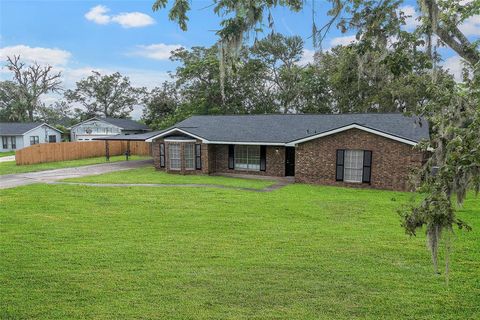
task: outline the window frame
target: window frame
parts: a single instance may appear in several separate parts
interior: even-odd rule
[[[195,144],[195,168],[196,170],[200,170],[202,169],[201,154],[201,144]]]
[[[8,149],[8,136],[2,136],[2,148],[4,149]]]
[[[176,171],[181,171],[182,160],[181,157],[181,145],[178,143],[169,143],[168,146],[168,154],[169,170]],[[171,148],[176,148],[175,153]],[[175,166],[172,165],[174,160],[175,162]],[[178,161],[178,167],[176,166]],[[177,151],[178,153],[178,158],[177,155]]]
[[[235,145],[234,150],[234,169],[240,171],[261,171],[261,145]]]
[[[56,135],[48,135],[48,143],[56,143],[57,141],[56,142],[57,138],[56,140]],[[54,141],[51,141],[51,137],[55,138],[54,139]]]
[[[166,164],[165,157],[165,145],[164,143],[160,143],[160,151],[159,149],[160,155],[160,167],[163,168],[164,168]]]
[[[16,149],[16,137],[14,136],[12,136],[10,137],[11,141],[11,149]]]
[[[344,149],[343,170],[343,181],[350,183],[363,183],[363,174],[364,166],[363,162],[364,156],[364,150],[354,149]]]
[[[185,170],[194,170],[196,169],[196,165],[195,160],[196,160],[195,153],[195,144],[193,143],[184,143],[183,146],[183,159]],[[187,148],[189,148],[188,153],[187,152]]]
[[[34,145],[39,144],[39,136],[30,136],[30,145]],[[33,142],[32,144],[32,140],[33,138]]]

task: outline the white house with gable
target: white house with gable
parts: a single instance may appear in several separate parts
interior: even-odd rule
[[[45,123],[0,123],[0,152],[4,152],[18,150],[31,145],[43,143],[50,143],[61,142],[61,137],[62,131],[59,130]]]
[[[136,134],[148,132],[150,130],[145,124],[129,119],[106,118],[94,117],[71,127],[71,141],[91,141],[93,138],[121,134]]]

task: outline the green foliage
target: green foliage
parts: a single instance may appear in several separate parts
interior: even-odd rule
[[[0,117],[9,121],[28,121],[33,122],[39,111],[42,106],[41,99],[42,96],[49,93],[57,93],[61,91],[61,72],[54,72],[53,67],[49,65],[40,65],[35,62],[33,64],[27,65],[22,61],[21,56],[14,56],[12,57],[7,56],[5,68],[12,74],[12,81],[2,81],[0,87]]]
[[[28,120],[28,116],[25,105],[19,97],[20,95],[20,90],[19,86],[12,81],[0,81],[0,121],[9,122],[20,122]]]
[[[128,117],[134,106],[140,102],[144,93],[144,88],[135,88],[131,86],[129,78],[122,75],[118,72],[108,75],[102,75],[96,71],[92,71],[92,74],[76,83],[76,89],[65,91],[65,97],[69,103],[78,103],[82,105],[84,109],[76,108],[75,111],[80,119],[83,120],[96,116],[123,118]]]
[[[175,113],[178,107],[179,103],[178,93],[177,92],[174,84],[170,82],[164,82],[161,87],[155,88],[145,95],[144,102],[145,106],[143,112],[142,119],[146,125],[153,129],[158,129],[168,127],[170,123],[169,117]]]
[[[59,100],[61,101],[56,101],[52,104],[48,106],[43,105],[39,108],[37,118],[40,121],[48,123],[52,125],[60,125],[69,126],[73,125],[72,120],[73,113],[69,104],[65,101]]]
[[[432,130],[431,139],[420,146],[424,151],[432,153],[425,164],[416,177],[417,190],[425,194],[424,200],[419,204],[414,204],[405,210],[401,211],[404,226],[408,234],[415,235],[418,228],[426,227],[426,229],[435,269],[438,273],[437,257],[438,253],[438,245],[442,234],[453,232],[453,227],[471,229],[466,223],[456,216],[457,206],[463,203],[468,190],[474,189],[477,193],[480,188],[480,121],[480,99],[478,81],[478,77],[474,76],[473,80],[466,83],[443,82],[438,79],[432,83],[429,89],[433,93],[430,100],[416,112],[429,118]],[[456,197],[457,204],[453,203],[452,197]],[[446,260],[446,270],[448,270],[448,260]]]

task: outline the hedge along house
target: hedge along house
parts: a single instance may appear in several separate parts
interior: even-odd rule
[[[410,169],[421,166],[424,159],[424,154],[414,148],[421,140],[429,138],[429,129],[426,121],[417,117],[407,117],[401,114],[347,114],[335,115],[303,114],[301,115],[267,115],[193,116],[165,130],[151,133],[145,141],[152,143],[152,152],[156,169],[172,173],[191,174],[211,174],[234,173],[283,177],[292,175],[296,182],[314,183],[332,185],[366,187],[395,190],[407,190]],[[116,139],[129,139],[125,136],[122,138],[117,135]]]

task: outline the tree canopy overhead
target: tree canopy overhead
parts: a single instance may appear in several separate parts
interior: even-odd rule
[[[322,7],[325,3],[312,1],[312,35],[315,45],[319,44],[334,25],[343,31],[352,30],[357,33],[357,38],[369,41],[375,40],[380,41],[380,33],[387,31],[392,34],[397,34],[401,32],[401,26],[405,24],[405,14],[400,10],[401,0],[329,0],[330,5],[326,8]],[[461,32],[459,25],[472,16],[480,13],[480,1],[445,0],[418,0],[417,9],[421,15],[421,26],[418,31],[431,39],[432,34],[436,35],[439,39],[472,65],[479,63],[478,43],[473,43]],[[272,29],[274,22],[272,11],[275,7],[285,7],[295,12],[305,9],[305,0],[213,0],[213,12],[221,18],[220,29],[215,33],[219,36],[221,44],[231,52],[239,49],[245,36],[252,32],[261,31],[266,27]],[[175,0],[169,10],[169,18],[178,24],[183,31],[188,30],[188,14],[191,8],[189,0]],[[321,10],[327,11],[331,19],[324,25],[318,27],[315,21],[315,12]],[[168,4],[169,0],[156,0],[152,7],[154,11],[164,9]]]

